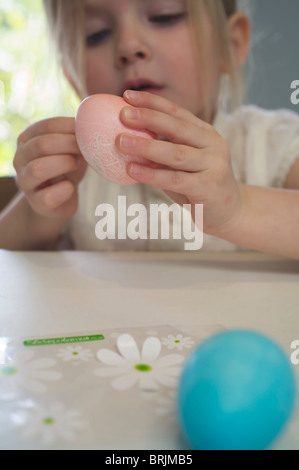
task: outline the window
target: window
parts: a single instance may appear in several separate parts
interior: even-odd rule
[[[19,134],[29,125],[38,120],[54,116],[74,116],[78,105],[77,98],[68,85],[56,66],[54,55],[50,49],[41,0],[1,0],[0,15],[0,176],[14,175],[13,160],[16,147],[16,141]]]

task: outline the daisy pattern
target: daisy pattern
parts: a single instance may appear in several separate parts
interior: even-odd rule
[[[70,443],[76,440],[77,434],[85,429],[86,425],[82,419],[79,411],[66,409],[63,403],[55,403],[49,406],[35,405],[31,407],[25,407],[15,411],[13,418],[16,428],[21,434],[26,441],[40,441],[42,446],[49,447],[53,446],[56,442],[59,443],[63,441]]]
[[[154,337],[147,338],[144,342],[140,353],[136,342],[132,336],[128,334],[123,334],[117,338],[117,346],[120,354],[108,349],[102,349],[98,351],[97,358],[108,367],[103,367],[94,371],[98,377],[116,377],[111,381],[111,386],[117,390],[122,391],[130,388],[138,383],[141,390],[156,391],[162,385],[169,387],[175,387],[177,383],[177,379],[180,372],[181,366],[184,360],[184,356],[177,354],[169,354],[160,358],[161,347],[161,343],[159,339]]]
[[[51,381],[55,381],[62,378],[62,374],[56,371],[50,370],[56,363],[55,359],[45,358],[32,360],[34,353],[30,350],[18,349],[6,364],[0,366],[0,400],[11,400],[16,398],[22,389],[35,394],[39,394],[43,393],[48,389],[44,382]]]
[[[57,356],[61,359],[66,362],[70,362],[77,363],[82,362],[80,361],[86,362],[93,357],[93,354],[90,349],[83,348],[83,347],[79,345],[75,345],[73,346],[68,346],[58,351]]]
[[[181,334],[177,334],[176,336],[172,335],[168,335],[165,339],[163,337],[161,341],[163,345],[167,346],[168,349],[173,349],[182,350],[185,348],[189,349],[190,348],[194,345],[194,341],[189,337],[185,337]]]

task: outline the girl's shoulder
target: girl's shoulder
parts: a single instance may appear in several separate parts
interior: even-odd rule
[[[252,127],[260,129],[260,131],[265,130],[269,131],[274,128],[284,130],[289,129],[289,125],[297,129],[299,125],[299,114],[294,111],[287,109],[280,109],[270,110],[259,107],[255,105],[247,105],[239,108],[232,113],[227,115],[227,118],[231,123],[248,129]]]
[[[218,112],[214,125],[216,129],[224,137],[230,139],[241,138],[246,140],[257,139],[266,139],[271,147],[276,145],[282,139],[290,140],[290,138],[296,139],[299,138],[299,114],[289,109],[282,109],[270,110],[261,108],[255,105],[245,105],[237,109],[231,113]]]
[[[266,186],[282,187],[289,170],[299,156],[299,114],[287,109],[267,110],[254,105],[248,105],[241,107],[229,114],[220,112],[215,122],[217,131],[227,140],[230,147],[233,164],[237,178],[241,181],[251,184]]]

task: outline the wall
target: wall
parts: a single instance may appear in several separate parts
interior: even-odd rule
[[[291,94],[290,85],[293,80],[299,80],[299,0],[248,0],[249,9],[251,13],[253,30],[251,54],[253,59],[249,61],[249,65],[246,70],[249,71],[249,94],[250,102],[268,109],[274,109],[283,107],[288,108],[299,113],[299,105],[292,104],[290,98]]]

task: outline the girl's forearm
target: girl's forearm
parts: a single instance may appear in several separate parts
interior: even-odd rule
[[[58,240],[67,222],[65,219],[60,219],[48,218],[35,213],[28,203],[24,193],[20,192],[0,214],[0,249],[19,250],[45,250],[53,248]]]
[[[243,200],[243,208],[239,215],[231,226],[213,233],[213,234],[245,248],[251,249],[293,258],[299,260],[299,191],[295,190],[277,189],[260,187],[245,185],[240,185],[240,188]]]

